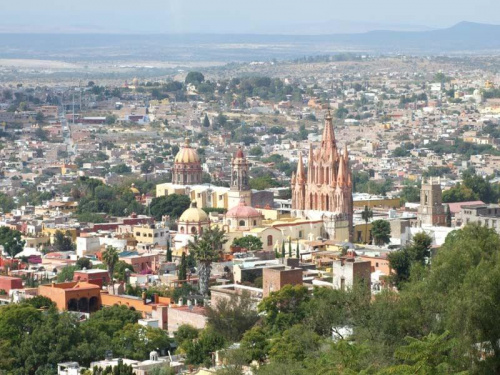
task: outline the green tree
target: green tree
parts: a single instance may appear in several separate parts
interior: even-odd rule
[[[442,198],[444,203],[461,202],[474,201],[479,199],[478,194],[468,187],[463,184],[457,183],[453,188],[443,191]]]
[[[17,344],[22,341],[23,336],[27,334],[31,334],[40,323],[42,319],[42,314],[34,307],[28,304],[11,304],[0,308],[0,339],[5,340],[13,345]]]
[[[181,259],[178,270],[178,279],[179,281],[183,281],[187,280],[187,266],[186,255],[183,251],[181,258]]]
[[[405,202],[410,202],[414,203],[420,201],[420,190],[418,186],[412,185],[405,185],[402,190],[400,196],[401,199]]]
[[[452,225],[452,215],[451,210],[449,205],[446,205],[446,223],[447,227],[451,227]]]
[[[227,342],[239,342],[246,331],[253,327],[259,318],[258,314],[254,307],[255,302],[248,292],[244,291],[241,295],[233,296],[229,299],[223,299],[219,300],[216,306],[208,306],[206,309],[206,315],[208,320],[208,324],[217,332],[223,336]]]
[[[243,336],[240,342],[241,345],[241,349],[248,353],[249,359],[253,361],[263,362],[266,358],[269,351],[269,344],[267,332],[263,328],[259,326],[254,326],[254,327],[246,331]]]
[[[124,357],[139,360],[144,360],[149,358],[149,353],[154,350],[170,350],[171,339],[169,337],[166,331],[158,328],[154,328],[137,324],[129,324],[116,333],[113,342],[114,351],[115,353]]]
[[[208,295],[211,270],[212,261],[213,262],[219,259],[223,244],[227,242],[224,230],[217,227],[211,228],[204,231],[200,238],[195,240],[194,242],[190,241],[188,244],[188,248],[196,260],[198,266],[199,284],[200,293],[203,295]]]
[[[171,248],[170,239],[168,239],[167,242],[166,257],[166,261],[168,262],[172,262],[172,252]]]
[[[409,280],[412,267],[417,264],[423,266],[425,265],[430,257],[430,251],[432,240],[425,232],[420,232],[415,235],[412,242],[403,248],[401,250],[389,253],[388,257],[390,266],[395,272],[391,277],[395,285],[399,288],[401,288],[402,284]]]
[[[125,261],[120,260],[115,264],[113,278],[119,281],[126,281],[127,279],[127,274],[128,272],[132,273],[135,272],[133,266],[130,264],[125,262]]]
[[[53,245],[56,251],[69,251],[74,249],[74,248],[71,236],[69,232],[63,233],[62,231],[58,230],[57,230],[54,235]]]
[[[49,298],[44,296],[39,295],[25,300],[22,302],[29,305],[37,309],[45,308],[46,309],[51,308],[56,306],[54,302]]]
[[[395,357],[404,364],[392,366],[380,372],[380,375],[398,374],[407,375],[413,374],[430,375],[443,375],[456,373],[454,366],[450,362],[450,355],[454,346],[456,345],[456,340],[451,339],[448,331],[439,335],[432,333],[420,340],[415,338],[409,337],[405,338],[407,345],[401,347],[396,350]],[[461,374],[465,375],[469,372],[462,372]]]
[[[77,269],[81,270],[82,269],[91,269],[92,267],[92,263],[90,259],[86,257],[82,257],[78,258],[75,264],[77,268]]]
[[[124,364],[122,359],[119,359],[117,365],[112,367],[113,366],[109,366],[102,368],[95,366],[92,370],[92,375],[134,375],[134,368],[130,365]],[[164,374],[162,373],[157,374],[154,375],[171,375],[167,373]],[[155,368],[154,370],[150,373],[154,373]]]
[[[489,178],[484,178],[468,171],[467,171],[462,174],[462,177],[464,186],[472,190],[478,196],[480,200],[486,203],[497,203],[499,198],[499,193],[498,188],[495,189],[492,185]]]
[[[369,207],[365,205],[364,209],[361,214],[362,219],[365,221],[365,243],[368,242],[368,223],[373,216],[373,212]]]
[[[6,254],[13,258],[24,249],[25,241],[21,240],[21,232],[9,228],[4,226],[0,227],[0,228],[0,245],[2,245]]]
[[[262,249],[263,245],[261,240],[257,237],[249,235],[250,236],[246,236],[238,238],[234,238],[232,245],[240,247],[251,251],[260,250]]]
[[[175,194],[171,194],[171,195],[154,198],[151,203],[150,206],[151,215],[158,221],[162,220],[162,216],[170,216],[171,220],[179,218],[184,211],[188,209],[190,205],[190,198],[184,195]]]
[[[389,221],[384,220],[376,220],[372,222],[372,235],[374,239],[375,244],[379,246],[389,243],[390,241],[391,230]]]
[[[77,270],[77,266],[64,266],[57,274],[57,281],[59,282],[63,282],[72,281],[74,276],[74,272]]]
[[[146,174],[151,172],[154,171],[154,165],[150,160],[146,160],[141,164],[140,171],[141,169],[141,173]]]
[[[285,248],[285,241],[283,238],[282,242],[281,251],[281,258],[285,258],[286,253]]]
[[[290,285],[285,285],[281,290],[271,293],[271,295],[261,301],[258,306],[258,310],[265,313],[265,318],[264,320],[266,328],[271,332],[281,332],[295,324],[302,322],[305,316],[305,303],[309,301],[308,289],[301,285],[294,286]]]
[[[108,270],[109,275],[110,275],[113,293],[114,295],[115,291],[114,274],[115,267],[119,260],[119,255],[118,251],[115,247],[111,246],[107,246],[107,248],[103,251],[102,255],[102,259]]]
[[[188,73],[185,79],[185,83],[188,84],[192,84],[197,85],[205,81],[205,78],[203,74],[199,72],[193,71],[192,71]]]
[[[121,163],[123,164],[119,164],[110,168],[110,172],[120,174],[127,174],[131,173],[131,168],[125,164]]]
[[[106,124],[109,125],[115,124],[117,120],[117,117],[114,115],[107,115],[105,121]]]
[[[397,147],[393,152],[393,157],[405,157],[410,156],[410,151],[405,148],[401,147]]]
[[[1,209],[3,213],[8,213],[12,211],[16,206],[15,202],[14,201],[11,197],[6,194],[2,193],[0,193],[0,209]]]
[[[200,330],[188,324],[184,324],[179,326],[176,332],[174,332],[174,338],[182,352],[183,350],[184,344],[192,341],[198,338],[199,334],[200,334]]]
[[[280,362],[284,362],[291,358],[298,361],[303,361],[309,353],[317,351],[320,345],[320,337],[303,326],[299,324],[297,324],[286,330],[283,333],[278,340],[274,340],[269,351],[269,355],[271,359]]]
[[[203,330],[197,340],[189,341],[185,344],[186,356],[186,364],[193,364],[195,365],[202,364],[210,368],[212,364],[212,353],[223,348],[226,344],[224,338],[221,334],[210,328],[207,329]]]
[[[255,156],[259,157],[263,155],[263,151],[261,146],[255,146],[251,148],[248,155]]]
[[[207,114],[206,113],[203,121],[203,125],[205,128],[209,128],[210,126],[210,122]]]
[[[297,238],[296,249],[296,258],[300,259],[300,248],[299,241]]]
[[[82,323],[82,327],[85,330],[93,330],[104,333],[107,337],[112,338],[115,333],[123,329],[128,324],[136,324],[141,317],[139,312],[130,309],[124,305],[115,305],[98,311],[92,314],[89,319]]]
[[[289,238],[288,249],[288,255],[290,259],[292,256],[292,247],[291,238]]]
[[[32,333],[21,342],[16,352],[17,368],[24,368],[25,373],[30,374],[44,373],[51,368],[56,368],[58,363],[65,360],[76,358],[73,354],[76,347],[80,341],[77,317],[68,313],[64,313],[60,314],[56,309],[50,309],[39,324],[35,328]]]

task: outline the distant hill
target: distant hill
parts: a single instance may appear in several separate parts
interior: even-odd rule
[[[331,35],[330,41],[335,43],[348,44],[352,46],[361,46],[377,50],[389,50],[393,49],[427,51],[431,52],[442,51],[472,51],[492,49],[500,49],[500,25],[483,24],[470,22],[461,22],[449,28],[426,31],[372,31],[360,34],[346,34],[342,35],[336,34]]]
[[[272,58],[289,59],[305,56],[322,55],[349,51],[371,53],[400,53],[435,54],[459,52],[484,53],[495,53],[500,50],[500,25],[483,24],[468,22],[462,22],[449,28],[419,31],[407,31],[383,30],[360,33],[352,33],[321,35],[270,35],[254,34],[250,35],[238,34],[167,34],[145,35],[63,33],[43,34],[19,34],[0,33],[0,58],[61,59],[68,61],[124,60],[135,61],[139,60],[184,62],[191,61],[220,61],[224,62],[239,61],[268,60]]]

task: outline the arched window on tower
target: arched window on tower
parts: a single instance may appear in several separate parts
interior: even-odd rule
[[[239,222],[239,226],[245,226],[245,221],[244,220],[240,220]]]
[[[267,246],[272,246],[273,244],[273,237],[272,235],[268,235],[267,238]]]

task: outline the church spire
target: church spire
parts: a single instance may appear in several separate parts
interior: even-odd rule
[[[299,159],[297,168],[296,181],[299,183],[303,183],[305,180],[305,174],[302,156],[302,154],[299,150]]]
[[[344,160],[344,156],[343,155],[340,157],[339,164],[339,165],[337,177],[337,186],[340,187],[344,187],[346,181],[345,177],[346,169],[346,164]]]
[[[322,137],[322,148],[335,148],[335,136],[333,128],[333,120],[330,111],[329,109],[325,117],[325,124]]]

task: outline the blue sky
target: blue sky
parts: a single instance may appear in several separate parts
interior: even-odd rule
[[[488,23],[500,23],[500,0],[420,0],[416,1],[398,0],[205,0],[53,0],[46,1],[36,0],[0,0],[2,19],[0,31],[88,31],[150,33],[301,33],[315,33],[365,31],[369,29],[392,28],[400,29],[412,26],[447,27],[463,20]]]

